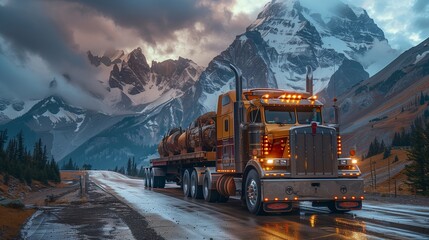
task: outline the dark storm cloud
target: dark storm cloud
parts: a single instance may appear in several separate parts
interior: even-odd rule
[[[198,21],[209,15],[211,10],[206,6],[202,5],[200,0],[151,0],[139,1],[135,0],[117,1],[108,1],[100,0],[86,1],[74,0],[82,5],[90,7],[104,16],[114,20],[116,24],[120,25],[123,27],[136,29],[140,33],[140,37],[148,43],[154,44],[158,41],[170,41],[175,39],[174,31],[191,27]]]
[[[66,91],[62,93],[62,97],[73,100],[92,109],[99,107],[94,103],[98,101],[88,94],[88,90],[97,93],[95,85],[94,72],[85,56],[73,41],[73,33],[70,28],[61,24],[53,18],[44,1],[24,1],[14,0],[0,6],[0,46],[4,48],[6,53],[0,54],[0,62],[3,62],[0,74],[0,87],[7,90],[9,95],[14,95],[24,100],[34,98],[41,98],[43,94],[54,94],[49,89],[47,83],[56,77],[59,82],[65,81],[62,74],[68,74],[75,84],[66,86]]]
[[[71,50],[70,43],[71,36],[69,32],[64,28],[56,24],[54,20],[50,19],[40,4],[35,1],[25,1],[25,4],[20,1],[10,1],[8,5],[0,6],[0,35],[8,42],[18,58],[24,62],[29,54],[34,54],[39,56],[54,65],[58,66],[62,64],[81,64],[79,57]]]

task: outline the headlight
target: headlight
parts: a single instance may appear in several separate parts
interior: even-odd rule
[[[265,162],[268,164],[273,164],[274,163],[273,159],[269,159]]]
[[[357,164],[357,159],[352,159],[352,164]]]

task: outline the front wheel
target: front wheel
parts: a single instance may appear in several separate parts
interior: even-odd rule
[[[262,201],[261,196],[261,185],[259,176],[255,169],[251,169],[246,178],[245,187],[246,192],[245,194],[246,204],[249,211],[250,212],[257,215],[263,213]]]

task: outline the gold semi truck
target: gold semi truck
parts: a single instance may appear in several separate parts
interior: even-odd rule
[[[209,112],[197,118],[187,129],[177,128],[172,130],[163,138],[158,147],[160,158],[150,160],[150,165],[145,168],[145,187],[164,188],[166,181],[173,181],[182,187],[185,196],[198,199],[203,198],[209,202],[226,202],[232,196],[239,197],[251,213],[258,214],[265,212],[288,212],[301,201],[311,201],[314,206],[324,206],[335,212],[342,212],[361,209],[363,197],[363,180],[359,169],[353,157],[342,158],[342,147],[337,125],[329,126],[323,124],[322,104],[313,93],[313,86],[311,69],[307,68],[306,92],[301,92],[267,88],[242,90],[242,81],[241,72],[231,63],[230,68],[235,72],[236,89],[218,96],[217,112]]]

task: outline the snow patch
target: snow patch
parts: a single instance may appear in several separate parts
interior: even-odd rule
[[[428,54],[429,54],[429,51],[425,51],[427,52],[423,52],[422,54],[418,54],[416,57],[416,59],[414,63],[412,64],[416,64],[420,61]]]
[[[80,122],[77,122],[77,124],[76,128],[74,132],[78,132],[79,131],[81,126],[84,121],[86,116],[84,115]]]
[[[85,118],[85,114],[78,114],[68,111],[61,107],[57,114],[56,112],[55,114],[49,111],[44,112],[42,115],[36,115],[33,117],[37,119],[40,117],[45,117],[49,118],[52,123],[54,124],[58,123],[62,121],[71,122],[75,122],[80,121],[78,122],[82,123],[84,118]]]

